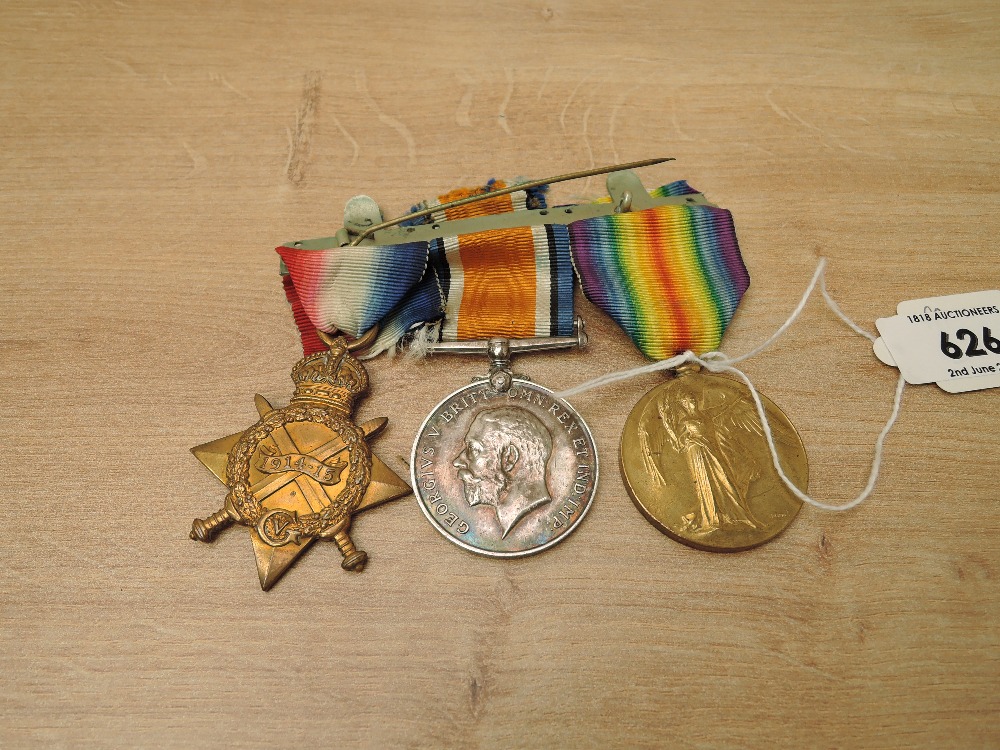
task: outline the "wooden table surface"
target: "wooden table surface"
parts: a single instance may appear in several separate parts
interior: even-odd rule
[[[649,376],[574,399],[595,432],[604,468],[593,510],[568,542],[537,557],[506,562],[477,557],[445,542],[408,497],[358,517],[353,534],[372,559],[363,575],[346,574],[334,545],[317,545],[267,594],[260,590],[245,529],[231,529],[210,546],[188,540],[190,521],[219,507],[225,491],[187,449],[252,424],[254,392],[285,404],[300,347],[276,273],[275,244],[335,232],[347,197],[367,192],[393,216],[420,199],[492,177],[536,176],[665,154],[678,161],[641,172],[648,187],[683,178],[733,213],[753,284],[722,344],[738,354],[764,340],[793,309],[821,255],[829,259],[829,288],[846,312],[869,330],[902,300],[997,287],[1000,18],[990,2],[627,3],[514,0],[501,3],[170,3],[9,1],[0,8],[0,220],[7,264],[0,286],[0,423],[4,541],[0,556],[0,746],[440,747],[979,747],[1000,745],[1000,577],[996,392],[948,395],[933,385],[908,387],[875,494],[855,511],[837,514],[806,507],[784,536],[752,552],[718,556],[678,545],[645,522],[627,497],[617,468],[619,431],[632,404],[661,378]],[[836,502],[855,496],[866,480],[874,440],[889,412],[895,375],[816,298],[784,339],[746,364],[749,375],[792,418],[808,446],[814,496]],[[475,357],[413,363],[382,358],[370,363],[372,389],[356,416],[393,418],[373,449],[401,475],[419,422],[440,398],[485,369]],[[525,357],[518,367],[556,389],[644,361],[617,328],[577,293],[593,339],[588,351]],[[605,186],[598,177],[552,188],[557,201],[598,197]]]

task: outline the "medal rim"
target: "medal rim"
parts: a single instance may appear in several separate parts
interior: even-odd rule
[[[511,382],[511,388],[520,385],[540,390],[571,412],[587,435],[593,448],[593,481],[591,493],[586,504],[576,519],[563,533],[541,545],[527,550],[510,552],[485,550],[458,539],[442,530],[426,506],[419,492],[419,485],[416,473],[418,444],[430,420],[444,404],[465,391],[490,385],[487,381],[475,382],[457,389],[440,400],[431,410],[422,422],[415,436],[410,456],[410,477],[415,499],[423,514],[434,529],[442,536],[454,544],[470,552],[483,556],[494,558],[520,558],[537,554],[559,544],[574,532],[587,514],[596,496],[600,478],[600,458],[596,441],[587,423],[572,404],[556,395],[551,389],[527,379],[514,377]]]
[[[647,521],[662,533],[677,542],[700,551],[728,554],[748,551],[773,541],[785,533],[797,517],[804,503],[796,497],[798,504],[784,526],[775,533],[759,541],[747,545],[735,547],[712,547],[681,536],[666,525],[645,508],[633,486],[625,466],[625,429],[623,428],[619,443],[619,466],[624,485],[633,503]],[[642,404],[645,409],[648,397],[656,391],[670,387],[680,377],[707,377],[741,385],[746,389],[746,384],[717,373],[698,372],[676,376],[651,388],[636,401],[625,420],[625,427]],[[809,462],[804,443],[796,428],[785,412],[767,396],[757,391],[767,412],[769,406],[779,413],[790,426],[801,446],[805,463],[804,472],[804,481],[807,488],[809,479]],[[753,400],[747,388],[747,397]],[[769,450],[767,458],[771,458]]]

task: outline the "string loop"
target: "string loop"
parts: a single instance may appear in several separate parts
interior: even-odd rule
[[[788,318],[768,339],[748,352],[736,357],[730,357],[719,351],[711,351],[698,355],[689,350],[667,359],[631,369],[607,374],[557,393],[560,398],[567,398],[600,387],[648,373],[673,369],[687,363],[696,363],[711,372],[733,374],[747,385],[756,408],[769,448],[774,468],[784,484],[798,499],[820,509],[832,511],[843,511],[853,508],[869,497],[874,490],[880,471],[884,442],[896,421],[900,412],[905,382],[901,374],[898,379],[891,413],[876,441],[868,481],[860,494],[845,503],[834,504],[817,500],[797,488],[783,471],[769,421],[758,392],[751,380],[736,364],[752,357],[771,346],[800,316],[818,283],[822,295],[828,306],[850,329],[872,341],[876,340],[875,336],[861,328],[842,311],[827,291],[825,283],[826,258],[821,258],[810,282],[800,301]]]

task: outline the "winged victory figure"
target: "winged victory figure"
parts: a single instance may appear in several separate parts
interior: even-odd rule
[[[645,465],[654,482],[660,486],[668,485],[664,474],[667,464],[662,458],[668,446],[683,457],[695,490],[697,505],[693,511],[683,516],[686,531],[700,535],[741,526],[757,530],[767,524],[756,517],[748,502],[751,485],[757,479],[776,474],[770,461],[763,463],[747,455],[747,440],[764,440],[764,432],[754,404],[751,400],[731,397],[726,392],[710,391],[697,394],[692,389],[675,388],[648,405],[640,422],[639,436]],[[794,445],[776,424],[774,438],[776,442]]]

